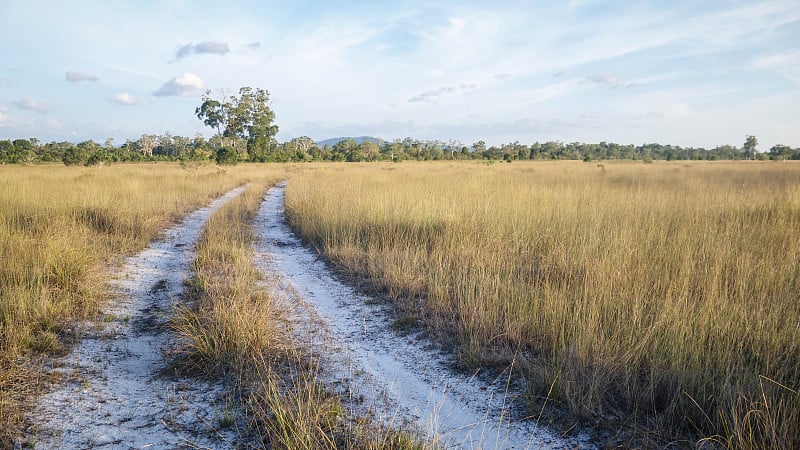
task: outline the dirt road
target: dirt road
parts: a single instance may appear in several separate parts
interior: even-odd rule
[[[506,375],[493,379],[454,373],[452,355],[444,354],[419,336],[399,336],[388,329],[392,316],[386,305],[360,294],[338,280],[314,252],[304,247],[284,220],[284,184],[270,190],[254,223],[260,239],[256,249],[257,264],[288,308],[295,339],[321,356],[322,380],[360,414],[396,428],[416,430],[439,439],[447,448],[591,448],[587,437],[564,439],[536,426],[535,421],[522,420]],[[163,327],[173,303],[181,296],[184,280],[189,277],[193,247],[207,219],[215,210],[244,191],[240,187],[192,214],[135,257],[129,258],[114,283],[120,297],[107,312],[107,320],[93,326],[69,356],[59,359],[52,370],[63,374],[67,382],[44,397],[30,421],[35,424],[26,440],[39,448],[232,448],[246,446],[237,429],[242,423],[225,424],[231,416],[239,417],[221,385],[177,378],[166,371],[164,353],[173,343]]]
[[[119,295],[106,312],[107,321],[93,326],[69,355],[57,361],[53,370],[65,375],[67,382],[43,398],[30,420],[35,424],[26,440],[39,448],[150,448],[229,448],[236,445],[237,434],[235,426],[220,430],[228,412],[223,386],[179,379],[164,373],[165,361],[163,352],[170,344],[169,334],[162,327],[172,304],[182,293],[184,280],[189,277],[193,247],[207,219],[221,206],[241,193],[245,187],[240,187],[217,199],[208,206],[194,212],[139,254],[127,260],[113,283]]]
[[[389,330],[390,313],[378,301],[365,297],[339,281],[313,251],[304,247],[284,219],[284,184],[270,190],[254,223],[262,238],[257,251],[258,264],[266,275],[274,278],[275,294],[284,297],[293,307],[296,338],[307,341],[323,359],[324,375],[329,385],[339,386],[346,398],[358,399],[362,413],[368,412],[383,422],[399,427],[411,427],[438,438],[449,448],[591,448],[586,438],[563,439],[535,425],[535,421],[518,419],[517,414],[522,409],[513,404],[506,375],[493,380],[453,373],[451,356],[438,352],[428,343],[414,336],[400,336]]]

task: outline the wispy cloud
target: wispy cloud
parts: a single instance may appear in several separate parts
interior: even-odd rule
[[[251,50],[259,50],[257,49],[261,48],[261,43],[257,41],[253,42],[252,42],[245,45],[245,47]]]
[[[198,43],[192,43],[181,46],[177,51],[173,62],[193,54],[209,54],[224,55],[230,52],[229,46],[226,42],[220,41],[205,41]]]
[[[119,105],[126,106],[131,106],[137,104],[136,99],[128,93],[118,93],[111,101]]]
[[[165,83],[157,90],[152,94],[155,96],[184,96],[189,94],[194,91],[203,89],[204,85],[202,80],[198,75],[188,72],[186,72],[181,76],[173,78]]]
[[[753,63],[753,67],[760,70],[776,71],[797,82],[800,82],[800,51],[796,50],[786,52],[774,53],[756,59]]]
[[[11,117],[8,113],[7,109],[3,107],[0,107],[0,127],[11,126]]]
[[[426,91],[410,98],[407,101],[412,103],[417,102],[434,102],[439,98],[443,96],[455,93],[459,91],[474,89],[478,87],[478,83],[463,83],[457,87],[449,86],[445,86],[437,89]]]
[[[640,82],[626,80],[621,75],[612,73],[602,73],[588,76],[584,80],[584,82],[594,84],[607,89],[628,88],[640,86]]]
[[[408,99],[408,102],[432,102],[441,96],[455,92],[455,87],[440,87],[442,88],[427,91],[417,95]]]
[[[70,82],[75,83],[85,81],[97,82],[100,79],[95,75],[90,73],[78,71],[67,71],[65,74],[65,79]]]
[[[17,85],[16,84],[13,80],[8,78],[0,77],[0,87],[14,87]]]
[[[45,114],[53,108],[51,106],[35,100],[30,98],[26,98],[12,103],[20,109],[33,111],[41,114]]]

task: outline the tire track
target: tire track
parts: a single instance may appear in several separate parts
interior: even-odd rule
[[[441,354],[422,339],[399,336],[388,330],[390,317],[387,308],[338,281],[314,252],[304,247],[284,219],[284,183],[269,191],[254,223],[261,240],[257,247],[257,264],[271,281],[273,294],[284,299],[293,314],[295,338],[308,345],[322,358],[323,377],[329,386],[338,386],[344,399],[357,409],[358,415],[370,415],[382,423],[401,428],[413,428],[438,439],[448,448],[593,448],[587,435],[565,440],[531,421],[516,420],[513,399],[505,377],[491,381],[452,372],[452,356]]]
[[[184,279],[189,277],[193,248],[206,221],[217,209],[243,192],[243,185],[216,199],[206,207],[196,210],[137,255],[128,258],[112,284],[118,295],[107,311],[104,322],[89,325],[89,329],[69,355],[56,361],[51,371],[62,374],[67,381],[42,398],[36,411],[29,418],[34,425],[28,430],[27,441],[37,448],[229,448],[237,445],[237,431],[233,428],[219,430],[220,419],[228,412],[223,385],[180,379],[165,373],[164,352],[170,347],[171,337],[164,327],[173,302],[182,295]]]

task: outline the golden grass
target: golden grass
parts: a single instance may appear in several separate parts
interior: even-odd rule
[[[339,397],[329,392],[318,377],[318,362],[295,343],[286,327],[281,306],[272,301],[254,263],[252,221],[262,200],[265,183],[253,183],[241,196],[223,207],[210,219],[197,244],[189,302],[178,307],[171,321],[171,328],[178,335],[179,345],[175,352],[175,368],[204,377],[223,377],[234,381],[231,387],[238,404],[246,411],[251,432],[265,448],[302,449],[343,448],[408,449],[426,448],[412,437],[365,422],[358,423],[350,419]]]
[[[274,323],[277,315],[266,292],[258,288],[260,276],[253,264],[252,244],[254,237],[250,224],[260,204],[265,185],[258,183],[252,185],[239,197],[224,206],[210,218],[197,243],[189,296],[195,303],[191,305],[182,304],[178,307],[171,322],[171,327],[183,341],[179,351],[181,364],[196,373],[212,376],[242,373],[267,350],[275,347]]]
[[[553,386],[553,399],[579,416],[600,421],[612,428],[627,428],[627,439],[662,444],[670,440],[708,438],[732,448],[800,448],[800,238],[800,165],[785,163],[665,163],[651,164],[522,163],[489,165],[466,163],[327,166],[293,177],[287,191],[287,207],[293,227],[334,262],[357,277],[362,277],[426,321],[442,336],[455,336],[453,343],[468,366],[506,364],[513,358],[523,363],[535,394],[542,397]]]
[[[64,352],[74,321],[96,317],[106,299],[106,281],[119,257],[140,250],[166,226],[190,211],[247,180],[259,177],[264,168],[252,167],[220,169],[210,166],[186,171],[176,164],[145,165],[118,165],[100,168],[81,168],[54,166],[20,167],[0,166],[0,445],[8,443],[38,388],[34,380],[42,377],[33,361],[36,354]]]

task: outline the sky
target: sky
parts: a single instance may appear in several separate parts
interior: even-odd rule
[[[490,1],[310,1],[72,0],[68,1],[0,0],[0,139],[37,138],[41,141],[135,140],[143,134],[214,135],[193,113],[205,91],[236,93],[242,85],[269,90],[281,142],[304,135],[320,141],[331,137],[369,135],[389,140],[400,138],[453,141],[468,145],[481,139],[493,146],[516,141],[525,144],[548,141],[634,144],[653,143],[712,148],[719,145],[742,146],[747,135],[757,135],[760,152],[778,144],[800,147],[800,8],[798,0]]]

